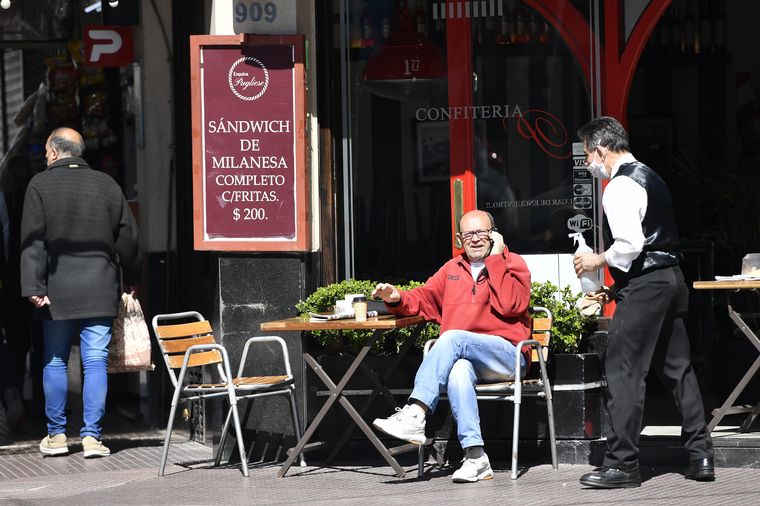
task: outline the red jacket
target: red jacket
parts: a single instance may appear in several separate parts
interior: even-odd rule
[[[464,330],[482,334],[498,335],[516,344],[521,340],[530,339],[530,317],[528,313],[531,287],[530,273],[526,263],[519,255],[512,253],[505,247],[503,254],[486,257],[485,266],[475,283],[472,277],[470,264],[465,255],[461,255],[448,261],[423,285],[410,291],[402,291],[400,304],[388,307],[396,315],[418,315],[441,325],[441,333],[451,329]]]

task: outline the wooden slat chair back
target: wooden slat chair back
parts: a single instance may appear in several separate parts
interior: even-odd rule
[[[516,356],[515,364],[516,378],[523,377],[522,381],[508,381],[496,383],[486,383],[476,385],[477,400],[502,401],[508,401],[514,403],[512,456],[511,461],[511,479],[517,479],[517,466],[520,412],[520,408],[523,396],[532,396],[544,398],[546,402],[552,464],[554,469],[558,469],[556,450],[556,442],[551,388],[546,367],[546,361],[548,357],[548,347],[551,339],[552,319],[551,313],[547,308],[536,306],[529,309],[533,316],[532,320],[531,339],[519,342],[517,347],[522,350],[526,345],[531,347],[531,365],[527,374],[523,376],[520,364],[520,355]],[[420,445],[418,452],[418,477],[422,478],[424,470],[424,445]],[[424,354],[428,352],[436,340],[432,339],[425,343]],[[445,389],[441,393],[441,398],[446,399]]]
[[[174,386],[178,385],[174,369],[181,369],[185,354],[191,346],[199,345],[216,344],[210,323],[206,319],[187,323],[163,325],[155,327],[156,338]],[[194,367],[217,364],[222,364],[222,355],[218,350],[213,349],[209,351],[194,353],[190,357],[187,367]],[[203,318],[198,312],[190,312],[189,317]]]
[[[534,307],[534,311],[542,314],[545,316],[537,317],[535,315],[532,319],[532,339],[538,341],[540,344],[544,360],[548,360],[548,348],[551,336],[552,319],[550,312],[548,317],[542,310],[543,308]],[[534,346],[531,350],[531,361],[534,365],[539,362],[538,353],[538,348]],[[531,370],[535,370],[535,368],[531,368]]]
[[[171,438],[171,433],[178,403],[199,399],[218,397],[227,397],[229,406],[214,464],[219,466],[230,424],[234,426],[243,475],[249,476],[237,404],[240,399],[277,395],[284,395],[289,398],[295,438],[300,441],[301,433],[295,398],[295,390],[286,343],[279,336],[261,336],[249,338],[245,343],[236,376],[232,374],[229,357],[225,348],[216,342],[211,325],[199,312],[189,311],[178,313],[156,315],[152,321],[152,327],[174,389],[160,466],[159,475],[164,474]],[[270,344],[278,345],[281,351],[283,374],[264,376],[243,376],[249,351],[253,345]],[[213,365],[219,379],[213,382],[196,384],[186,382],[187,369]],[[306,464],[302,453],[299,460],[302,467]]]

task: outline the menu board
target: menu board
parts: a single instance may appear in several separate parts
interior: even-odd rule
[[[193,100],[194,249],[236,251],[304,251],[308,246],[307,229],[305,147],[305,118],[303,66],[303,38],[299,36],[243,36],[239,39],[233,36],[191,36],[191,84]]]

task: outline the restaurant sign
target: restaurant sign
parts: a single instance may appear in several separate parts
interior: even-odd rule
[[[303,60],[303,38],[299,36],[195,36],[191,37],[192,60],[191,79],[193,112],[194,245],[200,250],[257,251],[302,251],[307,249],[307,228],[305,153],[305,114]]]

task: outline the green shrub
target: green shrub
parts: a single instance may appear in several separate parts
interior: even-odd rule
[[[342,299],[348,294],[365,294],[368,298],[378,282],[370,280],[361,280],[349,279],[321,287],[316,290],[304,300],[295,305],[302,316],[308,316],[308,312],[328,312],[332,310],[336,299]],[[342,350],[349,349],[357,352],[371,335],[373,331],[343,330],[311,332],[315,342],[320,346],[332,350]],[[397,353],[405,340],[412,332],[415,327],[407,327],[385,334],[385,339],[378,340],[373,347],[372,352],[378,355],[393,354]],[[414,347],[421,350],[424,342],[432,338],[437,338],[439,333],[439,326],[432,323],[427,323],[420,332]],[[407,283],[396,284],[397,288],[404,290],[410,290],[424,283],[416,281],[411,281]]]
[[[552,335],[550,343],[550,350],[555,353],[577,353],[582,337],[592,332],[595,327],[596,316],[585,316],[576,308],[575,303],[583,295],[579,293],[574,293],[568,285],[561,289],[552,283],[548,282],[536,282],[532,283],[531,305],[545,307],[551,311],[553,318]]]
[[[530,305],[535,306],[543,306],[550,310],[553,316],[553,324],[550,348],[553,353],[577,353],[582,337],[592,332],[595,327],[596,317],[585,316],[574,306],[581,293],[574,293],[570,287],[560,288],[548,282],[533,282]],[[318,288],[304,300],[295,305],[302,316],[308,316],[309,312],[331,312],[336,299],[342,299],[348,294],[363,294],[369,297],[377,282],[372,280],[360,280],[350,279]],[[358,351],[374,331],[336,330],[334,331],[312,331],[313,341],[321,347],[332,350],[347,350]],[[385,340],[379,340],[373,347],[373,353],[380,355],[396,354],[405,339],[411,334],[413,327],[406,327],[392,333],[387,333]],[[421,331],[414,347],[421,350],[426,340],[439,337],[439,325],[428,322]],[[409,290],[422,285],[422,282],[411,281],[395,285],[400,289]]]

